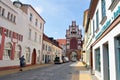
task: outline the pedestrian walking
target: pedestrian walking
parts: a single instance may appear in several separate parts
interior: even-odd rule
[[[24,54],[23,56],[19,58],[20,62],[20,71],[22,71],[22,68],[25,67],[26,63],[25,61]]]

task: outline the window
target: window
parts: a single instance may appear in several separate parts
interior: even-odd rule
[[[41,35],[39,35],[39,41],[41,44]]]
[[[37,62],[40,62],[40,56],[41,58],[40,51],[39,49],[38,52],[39,56],[37,58]]]
[[[24,36],[20,35],[19,36],[19,41],[22,41],[22,37]]]
[[[14,24],[16,20],[16,16],[14,16],[13,20]]]
[[[120,73],[120,35],[116,37],[115,38],[115,55],[116,59],[115,57],[116,61],[116,65],[115,63],[116,67],[116,72],[117,76],[116,74],[117,79],[115,80],[120,80],[120,75],[119,77]]]
[[[101,5],[102,9],[102,17],[103,19],[106,15],[106,5],[105,0],[101,0],[101,3],[102,7]]]
[[[26,49],[26,53],[25,51],[26,55],[26,62],[30,62],[30,48],[28,46]]]
[[[4,50],[4,53],[3,58],[6,60],[10,60],[11,59],[11,55],[12,47],[11,43],[6,43]]]
[[[67,45],[67,49],[70,49],[70,47],[71,46]]]
[[[110,0],[113,2],[115,0]]]
[[[40,23],[40,30],[42,27],[42,23]]]
[[[51,51],[51,47],[49,45],[48,47],[48,51]]]
[[[29,20],[32,21],[32,17],[33,17],[32,13],[30,13],[30,17]]]
[[[8,12],[7,18],[9,21],[10,17],[10,12]]]
[[[47,52],[47,46],[46,44],[46,49],[45,49]]]
[[[37,18],[35,24],[37,27],[38,20]]]
[[[20,41],[23,41],[23,36],[21,34],[21,38]]]
[[[9,32],[8,35],[9,33],[8,37],[12,38],[12,31],[9,30]]]
[[[101,67],[100,58],[100,48],[97,48],[95,51],[95,70],[99,71],[100,72],[101,71]]]
[[[96,30],[100,29],[99,28],[99,14],[97,10],[96,15]]]
[[[14,23],[15,23],[16,17],[17,16],[15,16],[9,12],[8,11],[7,18],[7,19]]]
[[[117,6],[120,1],[120,0],[111,0],[111,4],[109,8],[112,12],[116,6]]]
[[[1,16],[2,9],[0,5],[0,14]]]
[[[36,43],[37,39],[37,33],[35,31],[35,40],[34,40]]]
[[[71,42],[67,40],[67,44],[69,44]]]
[[[93,37],[95,34],[94,35],[95,28],[95,24],[93,19]]]
[[[1,15],[4,16],[5,12],[5,9],[3,7]]]
[[[44,62],[44,56],[43,54],[42,59]]]
[[[5,33],[6,37],[8,37],[9,33],[9,31],[10,30],[6,29],[6,35]]]
[[[31,29],[29,29],[29,40],[31,40]]]
[[[21,52],[21,48],[20,45],[17,45],[15,49],[15,59],[19,59],[20,57]]]
[[[10,21],[12,21],[13,15],[14,14],[11,14]]]
[[[43,50],[45,50],[45,44],[43,44]]]

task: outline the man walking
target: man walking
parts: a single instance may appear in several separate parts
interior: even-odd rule
[[[22,67],[25,67],[26,63],[25,61],[24,54],[23,56],[19,58],[20,62],[20,71],[22,71]]]

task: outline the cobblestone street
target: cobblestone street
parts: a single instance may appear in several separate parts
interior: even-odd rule
[[[80,80],[76,78],[79,76],[75,77],[75,75],[73,79],[72,77],[74,76],[72,76],[73,74],[76,75],[74,74],[78,75],[79,74],[77,70],[76,72],[74,68],[69,66],[71,63],[70,61],[69,63],[61,64],[52,65],[45,67],[35,69],[31,70],[24,71],[12,74],[11,74],[4,76],[0,77],[0,80],[72,80],[70,79],[75,80]],[[77,79],[74,79],[75,78]]]

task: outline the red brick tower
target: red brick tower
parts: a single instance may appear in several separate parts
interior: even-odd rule
[[[70,59],[68,60],[76,61],[80,59],[81,57],[82,41],[82,33],[78,26],[77,24],[76,26],[76,21],[72,21],[72,25],[70,25],[68,30],[66,30],[66,56]]]

